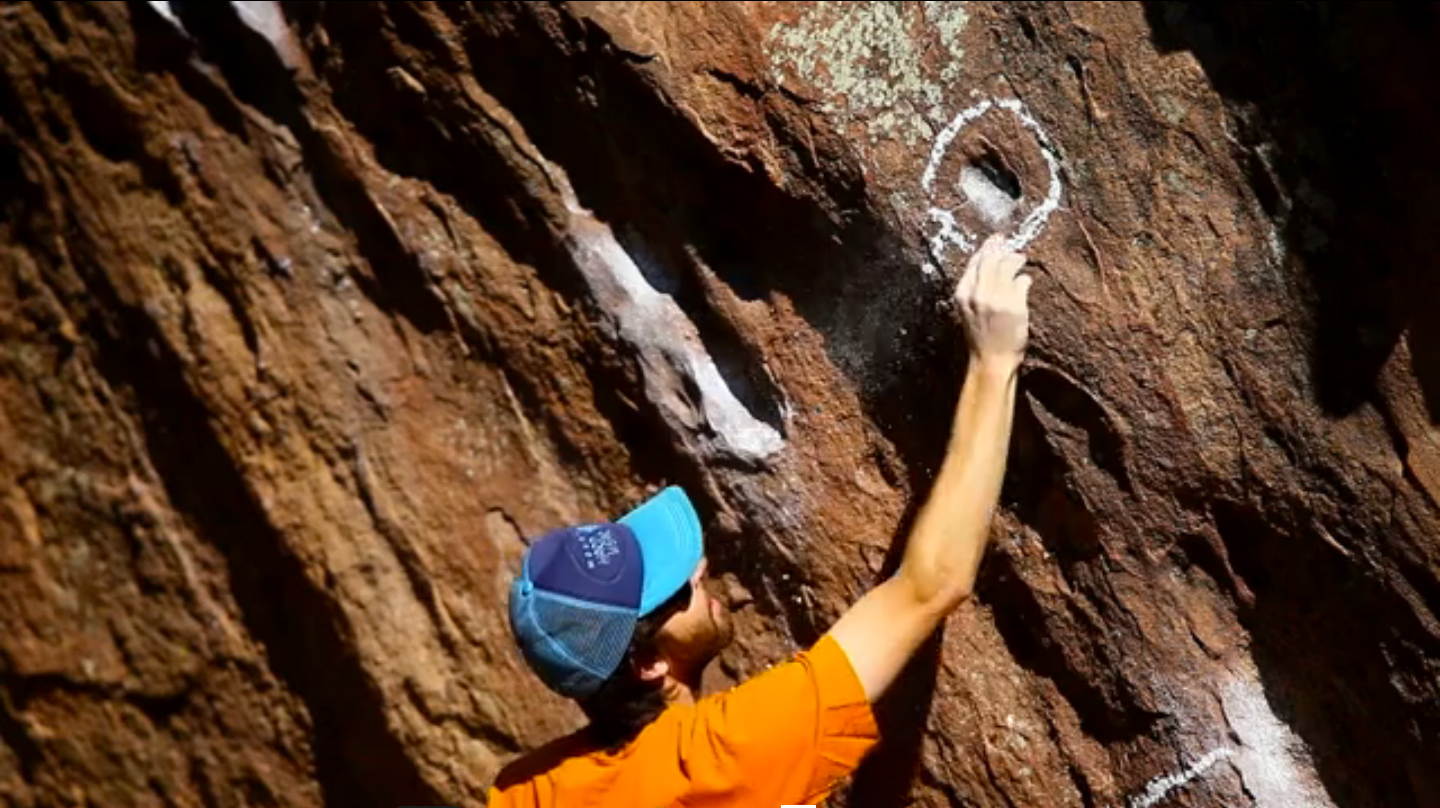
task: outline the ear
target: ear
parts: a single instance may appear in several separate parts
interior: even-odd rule
[[[643,660],[639,660],[634,663],[636,671],[642,681],[651,682],[661,680],[669,674],[669,662],[664,657],[657,654]]]

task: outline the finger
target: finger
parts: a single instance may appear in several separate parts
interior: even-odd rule
[[[976,291],[977,295],[992,295],[1012,278],[1013,274],[1004,272],[1010,254],[1006,249],[1003,238],[998,234],[994,234],[985,243],[985,254],[980,265]]]
[[[1012,281],[1023,272],[1027,259],[1025,255],[1013,252],[1005,254],[1001,259],[998,274],[1003,281]]]
[[[966,268],[962,280],[965,276],[974,274],[978,269],[986,254],[986,244],[982,242],[981,246],[972,253],[967,261]]]
[[[1034,275],[1027,273],[1022,273],[1016,279],[1015,283],[1021,302],[1028,302],[1028,294],[1034,280]]]
[[[977,250],[970,258],[955,291],[955,299],[964,307],[968,307],[970,299],[974,291],[981,253]]]
[[[984,300],[993,284],[994,251],[992,243],[993,237],[982,246],[980,253],[980,259],[977,263],[976,278],[973,285],[972,300],[977,301]]]
[[[956,290],[956,298],[964,305],[968,305],[975,291],[977,278],[980,271],[980,266],[986,255],[986,247],[989,243],[988,239],[981,247],[971,254]]]

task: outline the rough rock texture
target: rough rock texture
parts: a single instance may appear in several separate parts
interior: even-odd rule
[[[578,712],[543,691],[508,644],[504,587],[527,536],[563,522],[614,514],[663,483],[683,483],[696,499],[740,625],[713,683],[722,687],[811,642],[887,565],[939,461],[965,355],[947,295],[974,237],[1000,227],[1038,262],[1032,356],[1026,364],[1007,488],[977,602],[952,620],[881,709],[887,741],[846,795],[849,806],[1440,806],[1440,336],[1434,222],[1440,209],[1434,6],[1302,4],[576,4],[48,3],[0,6],[0,803],[19,806],[476,804],[504,760],[578,724]]]

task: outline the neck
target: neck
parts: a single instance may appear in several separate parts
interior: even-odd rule
[[[692,682],[667,676],[662,687],[662,693],[667,705],[681,704],[692,705],[700,694],[699,678],[697,674]]]

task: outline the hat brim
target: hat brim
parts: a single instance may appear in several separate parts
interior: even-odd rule
[[[657,608],[683,587],[693,574],[703,556],[703,543],[698,515],[688,497],[681,488],[672,486],[663,490],[619,520],[632,531],[640,547],[643,560],[643,578],[639,615],[643,617]]]

